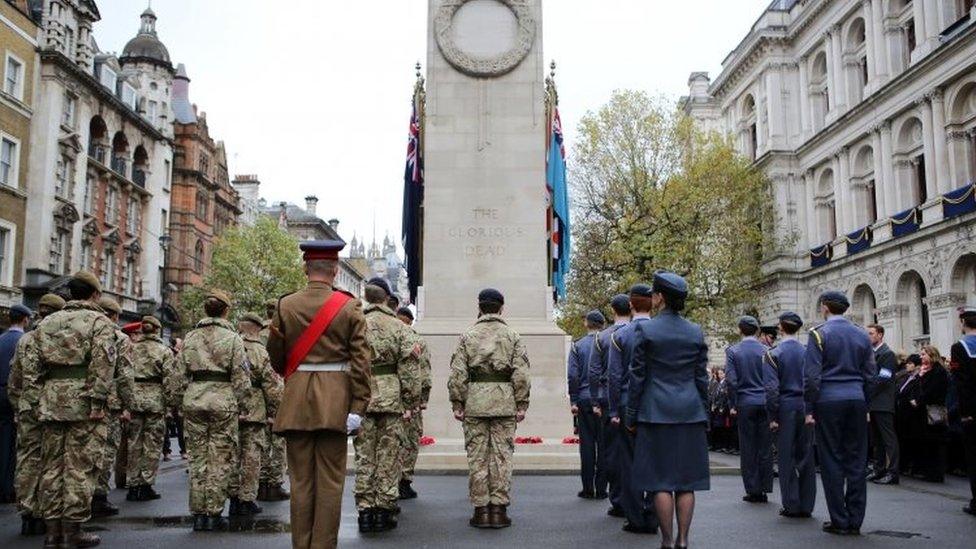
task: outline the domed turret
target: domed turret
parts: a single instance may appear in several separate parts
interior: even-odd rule
[[[138,34],[125,45],[120,61],[123,65],[129,62],[146,62],[161,65],[168,68],[172,67],[170,56],[168,50],[158,37],[156,30],[156,15],[148,6],[141,16],[141,25]]]

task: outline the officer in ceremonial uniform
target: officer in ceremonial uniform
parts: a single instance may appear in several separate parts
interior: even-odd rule
[[[68,283],[72,299],[60,312],[50,315],[39,324],[23,355],[24,389],[20,410],[36,409],[42,427],[41,472],[38,489],[37,513],[47,521],[46,547],[91,547],[101,542],[99,536],[81,531],[81,525],[90,518],[94,483],[90,473],[97,469],[102,452],[93,452],[88,442],[105,439],[107,402],[116,369],[115,327],[96,304],[102,292],[98,279],[86,270],[74,275]]]
[[[625,532],[656,534],[659,523],[656,513],[650,508],[642,490],[637,489],[632,482],[633,460],[635,448],[635,437],[626,430],[622,422],[628,396],[629,384],[629,373],[633,355],[635,332],[639,325],[650,320],[653,288],[645,284],[636,284],[629,290],[629,301],[633,314],[632,321],[612,334],[610,346],[608,352],[607,393],[609,428],[616,433],[616,448],[613,453],[615,470],[620,488],[619,506],[626,520],[622,528]]]
[[[12,362],[7,389],[10,401],[17,418],[17,447],[15,479],[15,490],[17,497],[18,508],[22,517],[22,525],[21,534],[27,536],[44,534],[46,530],[45,523],[36,511],[38,481],[41,473],[40,465],[41,457],[41,425],[38,420],[36,410],[30,408],[22,409],[20,399],[25,390],[24,383],[23,359],[25,351],[36,334],[36,330],[25,333],[18,342],[18,347]],[[36,323],[65,307],[65,300],[58,295],[49,293],[41,297],[38,305]]]
[[[259,487],[261,463],[267,444],[267,430],[269,418],[273,418],[280,402],[283,385],[279,376],[273,372],[265,345],[260,341],[259,332],[265,322],[256,313],[245,313],[238,324],[250,368],[250,386],[245,405],[248,413],[239,419],[239,465],[231,482],[231,501],[229,511],[230,516],[252,516],[263,511],[255,503]]]
[[[811,330],[804,361],[804,391],[807,423],[816,425],[816,448],[825,498],[831,518],[822,528],[828,533],[842,535],[859,535],[866,508],[867,416],[867,400],[877,373],[874,352],[866,331],[852,323],[843,316],[851,304],[845,294],[838,291],[826,291],[819,298],[820,310],[826,321]]]
[[[751,503],[764,503],[768,501],[767,493],[771,492],[773,479],[770,430],[770,419],[767,412],[763,358],[768,348],[756,338],[760,330],[759,322],[753,316],[743,316],[737,321],[742,341],[727,348],[725,368],[731,411],[738,419],[741,473],[746,494],[742,500]]]
[[[221,516],[230,488],[230,480],[237,466],[239,416],[248,414],[247,399],[251,386],[250,367],[242,339],[227,318],[231,307],[231,298],[221,290],[210,290],[204,302],[205,317],[187,335],[173,373],[166,382],[170,404],[181,403],[187,447],[189,454],[189,506],[194,518],[193,531],[213,531],[223,528],[226,522]],[[135,456],[130,455],[130,464]]]
[[[419,455],[420,438],[423,434],[423,410],[427,409],[432,382],[432,375],[429,350],[425,341],[412,327],[414,320],[413,312],[408,307],[401,307],[397,312],[397,318],[405,325],[410,328],[416,339],[416,343],[420,346],[420,355],[419,362],[421,377],[421,391],[420,404],[403,427],[401,441],[400,459],[402,468],[399,490],[399,499],[415,499],[418,495],[412,486],[416,463]]]
[[[157,473],[166,429],[165,414],[167,408],[163,388],[172,374],[174,358],[172,350],[160,337],[162,325],[155,316],[145,316],[142,320],[141,339],[132,346],[132,363],[135,386],[134,400],[128,428],[127,479],[128,493],[126,497],[127,501],[152,501],[160,498],[153,488]]]
[[[950,347],[950,369],[955,382],[963,431],[963,440],[971,492],[971,500],[962,510],[967,513],[976,516],[976,306],[959,308],[959,316],[964,336]]]
[[[366,339],[372,351],[370,387],[371,397],[361,428],[354,441],[356,465],[355,495],[359,516],[359,528],[361,532],[381,532],[395,528],[397,524],[395,514],[402,468],[399,462],[401,430],[405,422],[410,420],[414,409],[419,407],[421,385],[419,360],[422,351],[413,333],[397,319],[394,312],[386,307],[391,293],[388,283],[380,278],[373,278],[366,284],[365,297]]]
[[[593,407],[593,414],[602,419],[603,435],[598,442],[598,456],[600,463],[600,470],[605,472],[609,487],[608,493],[611,505],[608,514],[615,517],[623,517],[624,513],[620,505],[621,489],[617,473],[616,460],[617,437],[620,429],[619,420],[612,424],[608,414],[607,380],[610,352],[613,334],[628,324],[631,319],[631,309],[629,297],[620,293],[611,300],[611,307],[614,312],[614,323],[599,333],[595,338],[587,368],[589,384],[589,399]]]
[[[257,497],[257,501],[284,501],[290,499],[290,494],[284,487],[285,438],[273,433],[271,423],[266,428],[266,448],[262,457],[259,488]],[[265,320],[258,334],[262,346],[266,347],[270,334],[271,321],[274,316],[277,305],[277,300],[269,300],[265,305]],[[283,387],[285,381],[278,373],[273,371],[273,373],[277,378],[277,383]],[[269,414],[269,419],[273,418],[275,414]]]
[[[469,498],[475,509],[469,524],[477,528],[504,528],[512,525],[506,511],[509,504],[514,450],[514,436],[517,424],[524,419],[529,403],[530,388],[528,355],[518,333],[508,326],[501,315],[504,304],[504,296],[495,289],[486,289],[478,294],[479,317],[475,325],[462,335],[452,358],[448,389],[455,418],[462,421],[469,469]]]
[[[582,490],[578,493],[578,497],[589,499],[601,499],[607,497],[606,457],[603,452],[603,417],[593,411],[595,403],[590,400],[589,362],[596,338],[605,325],[605,318],[599,310],[593,310],[586,315],[585,322],[588,333],[571,345],[567,367],[568,391],[571,403],[571,412],[577,418],[581,467]]]
[[[288,466],[291,483],[291,526],[293,548],[336,547],[341,511],[341,501],[346,472],[347,434],[358,431],[370,400],[370,364],[372,352],[366,339],[366,323],[359,300],[350,294],[335,290],[333,284],[338,272],[338,252],[346,245],[340,241],[302,241],[308,285],[305,289],[281,298],[271,326],[268,348],[272,366],[286,378],[283,398],[274,422],[274,432],[286,436]]]
[[[780,515],[791,518],[809,518],[813,510],[816,496],[816,473],[813,452],[813,428],[805,424],[803,393],[803,372],[805,349],[796,336],[803,323],[801,318],[795,312],[785,312],[779,316],[779,328],[783,336],[781,343],[765,353],[764,360],[766,371],[766,402],[771,428],[777,435],[779,478],[782,506]]]

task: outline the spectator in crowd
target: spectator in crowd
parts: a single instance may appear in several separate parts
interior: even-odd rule
[[[895,384],[898,388],[898,393],[896,397],[896,434],[898,438],[900,461],[899,466],[901,475],[913,476],[917,461],[917,441],[920,435],[917,431],[917,423],[912,420],[915,409],[910,404],[916,389],[918,381],[918,369],[921,363],[921,357],[917,354],[911,354],[904,359],[902,369],[895,377]]]
[[[939,350],[930,345],[923,347],[920,354],[921,364],[918,370],[917,383],[913,384],[909,402],[911,407],[910,420],[914,425],[910,427],[917,434],[915,454],[916,460],[914,471],[919,477],[928,482],[943,482],[945,473],[947,425],[946,401],[948,390],[948,374]]]

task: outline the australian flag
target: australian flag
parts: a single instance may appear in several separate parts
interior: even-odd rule
[[[422,209],[424,189],[423,184],[423,159],[420,144],[420,121],[417,105],[415,100],[410,123],[406,164],[404,178],[402,227],[402,235],[411,302],[416,304],[417,290],[420,283],[421,267]]]
[[[551,123],[551,134],[547,162],[547,184],[551,197],[552,212],[551,227],[552,276],[552,284],[558,299],[564,298],[566,294],[566,276],[569,270],[570,248],[570,225],[568,191],[566,177],[565,154],[561,124],[558,108],[554,108]]]

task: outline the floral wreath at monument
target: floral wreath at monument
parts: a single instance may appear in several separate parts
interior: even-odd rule
[[[454,17],[458,10],[471,0],[446,0],[440,5],[434,19],[436,41],[445,59],[460,72],[477,77],[491,77],[504,75],[517,67],[530,51],[534,43],[536,31],[536,23],[531,10],[523,0],[494,0],[510,9],[517,19],[518,31],[514,46],[503,54],[489,58],[477,58],[463,51],[455,42],[451,32]]]

